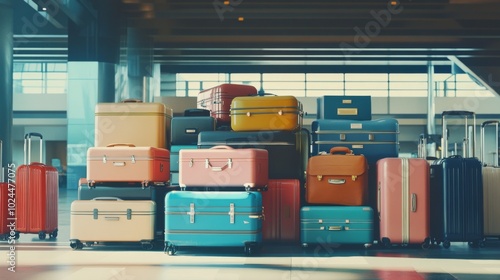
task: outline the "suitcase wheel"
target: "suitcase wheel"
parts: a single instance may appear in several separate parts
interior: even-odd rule
[[[51,233],[50,232],[49,237],[52,238],[56,238],[58,235],[58,229],[56,229]]]
[[[422,244],[421,245],[422,249],[429,249],[431,245],[431,240],[430,238],[426,238]]]
[[[472,241],[468,242],[468,245],[472,248],[484,247],[485,245],[485,244],[484,240],[479,240],[477,241]]]
[[[70,243],[70,247],[74,250],[78,250],[83,249],[83,243],[78,240],[74,241],[71,241]]]
[[[176,247],[172,244],[168,242],[165,242],[165,252],[168,253],[169,256],[171,256],[175,255],[176,251]]]
[[[365,243],[364,246],[365,249],[367,249],[371,247],[373,245],[370,243]]]
[[[40,240],[45,240],[46,236],[46,233],[44,232],[40,232],[39,231],[38,236]]]
[[[250,256],[256,254],[257,248],[257,244],[255,243],[246,243],[244,249],[245,255]]]
[[[443,247],[446,249],[450,248],[451,243],[450,242],[449,240],[444,240],[442,243]]]
[[[389,238],[385,237],[384,237],[381,239],[381,243],[383,247],[387,248],[391,247],[391,242]]]

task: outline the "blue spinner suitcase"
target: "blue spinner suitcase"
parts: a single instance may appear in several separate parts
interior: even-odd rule
[[[363,154],[370,165],[375,164],[380,159],[388,157],[398,157],[399,153],[399,125],[397,120],[392,118],[382,119],[366,121],[344,120],[314,120],[312,123],[312,155],[316,155],[322,151],[328,152],[332,147],[341,146],[347,147],[352,150],[354,154]]]
[[[323,96],[317,98],[317,113],[318,119],[339,119],[350,120],[372,120],[371,105],[371,96]]]
[[[253,254],[262,241],[262,194],[257,192],[208,192],[186,191],[172,191],[165,196],[165,250],[170,256],[176,253],[178,247],[185,246],[216,247],[214,246],[229,247],[243,247],[247,255]]]
[[[182,149],[198,149],[197,145],[171,145],[170,150],[170,172],[171,170],[170,177],[170,185],[178,185],[179,181],[179,151]]]
[[[171,121],[171,145],[197,145],[198,138],[198,134],[202,131],[215,131],[216,125],[215,118],[208,116],[190,116],[186,117],[174,117]]]
[[[311,244],[327,245],[346,244],[361,244],[368,248],[373,243],[374,213],[372,208],[367,206],[306,206],[301,208],[300,215],[301,223],[300,221],[301,240],[302,246],[306,247]]]

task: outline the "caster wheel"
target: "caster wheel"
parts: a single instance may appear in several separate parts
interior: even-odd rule
[[[143,243],[142,246],[143,249],[146,250],[152,250],[154,247],[153,243]]]
[[[302,243],[301,247],[302,245],[302,248],[307,248],[308,246],[308,244],[306,243]]]
[[[175,255],[176,251],[175,247],[173,245],[169,245],[166,250],[167,250],[168,255],[171,256]]]
[[[14,237],[15,240],[18,240],[20,236],[20,233],[17,231],[16,230]]]
[[[50,238],[57,238],[58,234],[58,230],[57,229],[55,230],[51,233],[49,235]]]
[[[366,243],[365,245],[364,243],[364,248],[367,249],[371,247],[372,245],[373,244]]]
[[[382,237],[381,243],[383,247],[387,248],[391,247],[391,243],[389,238],[384,237],[383,239]]]
[[[39,232],[39,234],[38,235],[40,240],[45,240],[46,238],[46,233],[44,232]]]
[[[85,246],[90,247],[94,245],[94,242],[87,242],[86,241]]]
[[[449,242],[451,241],[446,240],[444,242],[443,240],[443,244],[442,242],[444,248],[446,249],[450,248],[451,243]]]
[[[253,246],[245,246],[244,250],[245,254],[245,255],[250,256],[254,254],[254,250]]]
[[[81,241],[75,241],[77,242],[72,242],[70,243],[70,247],[74,250],[78,250],[83,249],[83,243],[79,242]]]
[[[431,247],[432,243],[432,242],[430,238],[426,238],[422,244],[421,245],[422,249],[429,249]]]

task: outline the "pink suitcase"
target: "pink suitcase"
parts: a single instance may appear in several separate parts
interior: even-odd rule
[[[378,209],[380,220],[380,235],[382,244],[386,246],[393,244],[422,244],[423,249],[430,247],[430,199],[429,166],[428,162],[424,159],[416,158],[385,158],[377,161],[378,199]]]
[[[179,154],[179,184],[182,190],[188,187],[238,187],[243,186],[248,190],[255,188],[262,188],[266,186],[268,182],[268,151],[264,149],[234,149],[228,146],[216,146],[209,149],[203,149],[181,150]]]
[[[107,147],[93,147],[88,149],[87,156],[87,180],[90,186],[103,182],[140,182],[144,186],[152,184],[166,184],[170,178],[170,153],[167,149],[151,147],[136,147],[130,144],[114,144]]]

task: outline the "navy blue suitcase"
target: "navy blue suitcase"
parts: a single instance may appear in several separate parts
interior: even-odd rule
[[[269,165],[269,169],[268,173],[269,179],[301,179],[304,177],[302,169],[301,151],[298,147],[298,143],[302,137],[298,137],[296,133],[289,131],[269,131],[247,132],[223,131],[204,131],[199,133],[198,142],[198,148],[210,148],[214,146],[223,145],[229,146],[233,148],[252,148],[265,149],[268,151]]]
[[[216,125],[215,118],[208,116],[194,116],[192,117],[176,117],[172,118],[171,123],[171,145],[196,145],[198,140],[198,134],[202,131],[215,131]]]
[[[165,196],[165,250],[170,255],[175,254],[178,248],[184,246],[213,247],[243,247],[246,254],[252,255],[262,242],[262,221],[263,217],[262,196],[260,192],[242,192],[236,191],[228,192],[206,191],[172,191]]]
[[[372,120],[371,105],[371,96],[323,96],[317,98],[317,119],[328,119],[361,120]]]
[[[314,120],[312,123],[312,155],[316,155],[322,151],[328,152],[333,147],[341,146],[346,147],[352,150],[354,154],[361,154],[365,156],[370,165],[374,165],[380,159],[388,157],[398,157],[399,153],[399,125],[397,120],[392,118],[382,119],[366,121],[344,120]]]

